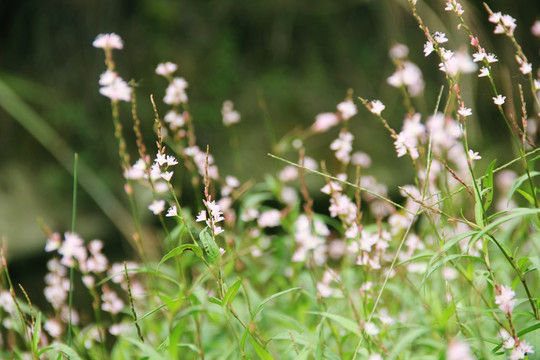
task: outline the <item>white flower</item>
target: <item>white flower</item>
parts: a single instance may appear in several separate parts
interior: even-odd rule
[[[131,99],[131,94],[132,90],[129,86],[123,79],[118,76],[116,76],[111,83],[107,85],[100,88],[99,92],[103,95],[110,98],[113,101],[117,101],[119,100],[129,102]]]
[[[475,152],[471,149],[468,150],[468,155],[471,161],[472,160],[478,160],[482,158],[479,154],[478,152]]]
[[[467,108],[463,106],[458,110],[458,114],[459,114],[465,117],[472,115],[472,110],[471,108]]]
[[[493,97],[493,100],[496,105],[503,105],[505,102],[506,96],[499,94],[497,97]]]
[[[160,63],[157,67],[155,71],[157,75],[160,75],[166,77],[173,74],[176,71],[178,67],[177,65],[171,62],[167,62],[163,63]]]
[[[532,64],[527,62],[523,62],[523,63],[519,68],[522,73],[523,74],[525,75],[531,73],[532,71]]]
[[[344,132],[340,132],[339,137],[332,142],[329,149],[336,151],[335,155],[338,160],[345,164],[348,164],[350,160],[350,153],[352,150],[352,142],[354,138],[352,134],[346,131]]]
[[[426,57],[431,54],[434,50],[434,47],[432,42],[431,41],[427,41],[424,45],[424,50],[423,50]]]
[[[223,103],[223,104],[221,112],[222,114],[223,119],[223,123],[225,126],[229,126],[235,124],[239,122],[241,117],[238,111],[233,110],[233,102],[229,100],[228,100]]]
[[[271,209],[264,212],[260,214],[257,220],[258,225],[262,228],[269,227],[275,227],[280,225],[281,223],[281,214],[279,210],[275,209]]]
[[[435,32],[435,34],[433,36],[434,40],[441,44],[446,42],[449,40],[446,37],[445,33],[439,32]]]
[[[174,78],[169,85],[166,90],[166,94],[163,100],[166,104],[173,105],[177,105],[183,103],[185,103],[189,100],[185,91],[188,86],[187,81],[183,78]]]
[[[167,213],[166,216],[167,217],[172,217],[177,216],[177,208],[174,204],[173,206],[169,208]]]
[[[371,107],[370,111],[375,114],[377,115],[381,115],[381,112],[385,109],[385,105],[379,100],[374,100],[372,101],[371,102]]]
[[[123,47],[123,42],[120,36],[114,33],[109,33],[107,34],[99,34],[93,42],[92,45],[97,48],[110,49],[122,49]]]
[[[480,70],[480,72],[478,76],[479,77],[485,77],[490,75],[490,72],[488,68],[484,67],[483,66]]]
[[[317,115],[315,119],[315,121],[311,128],[314,132],[321,133],[326,131],[339,123],[339,120],[338,115],[337,117],[335,113],[326,112],[328,113],[322,113]]]
[[[394,59],[403,59],[407,57],[408,56],[409,50],[407,46],[399,43],[394,45],[390,48],[389,53],[390,57]]]
[[[346,100],[346,101],[339,103],[337,106],[338,111],[340,112],[343,119],[346,120],[357,114],[357,108],[355,104],[354,104],[352,100]]]
[[[152,211],[155,215],[158,215],[165,210],[165,200],[154,200],[151,205],[148,206],[148,209]]]

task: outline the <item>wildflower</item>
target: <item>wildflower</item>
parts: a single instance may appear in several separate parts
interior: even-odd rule
[[[495,12],[497,13],[492,13],[489,17],[489,22],[496,23],[498,23],[500,21],[502,16],[501,12]]]
[[[483,51],[479,51],[473,54],[473,62],[475,62],[484,61],[482,60],[486,57],[486,53]]]
[[[392,59],[403,59],[407,57],[409,52],[409,50],[407,46],[403,44],[397,43],[390,48],[389,53],[389,54]]]
[[[381,355],[379,354],[373,354],[367,359],[370,360],[381,360],[383,359]]]
[[[109,329],[109,333],[115,336],[125,335],[129,335],[131,328],[130,324],[123,322],[124,323],[115,324],[111,325]]]
[[[371,165],[371,159],[369,155],[363,152],[355,152],[354,154],[353,152],[351,159],[351,163],[356,166],[360,166],[363,168],[369,168]]]
[[[479,154],[478,152],[475,152],[471,149],[468,150],[468,155],[470,160],[478,160],[482,158]]]
[[[490,72],[488,68],[484,67],[483,66],[480,70],[480,72],[478,76],[479,77],[485,77],[490,75]]]
[[[531,28],[531,32],[534,36],[539,37],[540,37],[540,20],[537,20],[533,25]]]
[[[337,117],[335,113],[331,113],[327,112],[329,113],[322,113],[317,115],[314,123],[311,127],[312,130],[317,133],[322,133],[326,131],[339,123],[339,120],[338,115]]]
[[[154,213],[154,215],[158,215],[165,210],[165,201],[163,200],[154,200],[148,207],[148,209]]]
[[[51,318],[46,321],[43,326],[44,328],[50,336],[56,339],[59,338],[62,332],[62,328],[60,323],[55,319]]]
[[[178,66],[175,64],[171,62],[167,62],[163,63],[159,63],[155,71],[157,75],[160,75],[166,77],[171,75],[177,70]]]
[[[196,218],[196,222],[199,222],[206,221],[207,217],[206,216],[206,212],[205,210],[201,210]]]
[[[399,69],[387,79],[388,84],[395,87],[400,87],[405,85],[411,96],[417,96],[422,94],[425,86],[421,70],[414,64],[406,60]]]
[[[503,328],[501,328],[498,333],[501,338],[503,339],[503,347],[507,349],[512,349],[515,345],[515,339]]]
[[[499,290],[499,295],[495,295],[495,302],[499,307],[500,310],[508,314],[511,314],[514,306],[517,301],[518,300],[514,299],[515,293],[509,286],[502,285]]]
[[[428,40],[424,45],[424,50],[425,57],[429,56],[434,50],[434,46],[432,42]]]
[[[99,92],[103,95],[109,98],[113,101],[120,101],[118,100],[129,102],[131,99],[131,94],[132,90],[126,82],[118,76],[116,76],[111,83],[99,89]]]
[[[169,208],[167,212],[166,217],[172,217],[177,216],[177,208],[174,204],[173,206]]]
[[[173,166],[177,164],[178,164],[178,162],[174,156],[168,155],[166,157],[166,161],[168,166]]]
[[[523,63],[519,68],[523,75],[530,74],[532,71],[532,64],[527,62],[523,62]]]
[[[458,16],[462,16],[464,12],[460,3],[459,3],[455,0],[449,0],[448,2],[447,0],[445,11],[454,11]]]
[[[78,260],[80,266],[84,266],[87,257],[87,253],[86,249],[84,245],[84,240],[74,233],[67,232],[63,235],[65,239],[61,246],[58,250],[58,253],[62,255],[61,264],[65,266],[70,267],[75,265],[74,258]]]
[[[434,40],[441,44],[446,42],[449,40],[446,37],[445,33],[439,32],[435,32],[435,34],[433,36]]]
[[[92,45],[97,48],[102,48],[106,50],[111,49],[123,49],[123,42],[120,36],[114,33],[110,33],[106,34],[99,34],[93,42]]]
[[[486,55],[486,58],[485,56],[487,62],[490,63],[498,62],[498,60],[495,54],[490,53]]]
[[[164,121],[169,124],[170,128],[173,130],[184,126],[185,124],[185,120],[182,114],[177,113],[175,110],[170,110],[164,117]]]
[[[120,299],[116,293],[105,286],[103,286],[103,293],[101,297],[102,301],[101,308],[104,311],[109,312],[112,314],[117,314],[123,309],[124,305],[123,301]]]
[[[522,359],[526,356],[525,355],[530,353],[534,353],[533,347],[525,341],[520,341],[518,346],[512,350],[511,354],[509,358],[511,360],[517,360]]]
[[[337,105],[337,108],[341,115],[341,116],[344,120],[348,120],[349,119],[353,116],[357,114],[357,108],[353,101],[349,99],[342,102]]]
[[[106,70],[105,72],[100,75],[100,77],[99,82],[98,80],[99,85],[104,86],[111,85],[118,76],[119,75],[115,72],[110,70]]]
[[[373,335],[377,335],[379,333],[379,329],[372,323],[370,322],[368,322],[364,324],[364,329],[367,334],[373,336]]]
[[[162,172],[161,176],[165,181],[169,182],[171,179],[174,172],[169,172],[167,171],[163,173]]]
[[[352,142],[354,138],[352,134],[346,131],[341,131],[337,140],[336,138],[330,145],[330,149],[335,151],[335,155],[338,160],[345,164],[348,164],[350,160],[350,153],[352,149]]]
[[[385,109],[385,105],[379,100],[374,100],[370,102],[371,106],[370,111],[375,114],[377,115],[381,115],[381,112]]]
[[[264,212],[260,214],[257,220],[258,225],[262,228],[269,227],[275,227],[280,225],[281,223],[281,214],[279,210],[275,209],[271,209]]]
[[[169,85],[166,90],[166,94],[163,100],[165,104],[174,105],[178,105],[182,103],[185,103],[189,100],[185,91],[188,86],[187,81],[183,78],[174,78]]]
[[[459,114],[465,117],[472,115],[472,110],[471,108],[467,108],[463,106],[458,110],[458,114]]]
[[[222,114],[223,119],[223,123],[225,126],[229,126],[238,123],[240,120],[240,115],[237,110],[236,112],[233,108],[233,102],[229,100],[228,100],[223,103],[223,104],[221,112]]]
[[[446,360],[475,360],[472,354],[469,346],[466,342],[459,340],[453,339],[449,344],[446,353]]]
[[[46,243],[45,250],[46,252],[50,252],[56,250],[61,247],[62,240],[61,236],[59,233],[55,232],[48,238]]]
[[[493,97],[493,100],[496,105],[503,105],[505,102],[506,96],[499,94],[497,97]]]

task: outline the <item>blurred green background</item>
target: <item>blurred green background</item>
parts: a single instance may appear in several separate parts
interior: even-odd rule
[[[434,56],[424,58],[422,50],[425,39],[410,14],[406,0],[229,0],[207,1],[141,0],[48,0],[0,1],[0,102],[0,235],[11,259],[26,261],[42,256],[45,237],[38,224],[39,217],[55,231],[70,230],[72,179],[69,170],[74,150],[91,173],[104,182],[111,193],[127,209],[108,100],[98,93],[98,77],[105,69],[102,51],[90,45],[98,33],[117,32],[125,41],[125,49],[114,53],[119,73],[125,79],[134,78],[138,83],[139,112],[148,148],[154,147],[153,118],[148,95],[155,94],[162,117],[167,109],[161,101],[167,82],[154,74],[155,65],[166,60],[179,64],[179,74],[189,81],[190,107],[197,130],[199,146],[210,145],[222,175],[235,174],[242,180],[259,179],[269,170],[283,166],[265,155],[272,150],[271,138],[263,124],[265,113],[259,102],[264,99],[278,139],[297,127],[309,127],[318,113],[333,111],[351,87],[358,96],[381,99],[386,105],[385,115],[393,128],[401,129],[403,110],[399,91],[386,84],[386,78],[395,71],[387,50],[398,41],[410,47],[410,59],[422,68],[426,85],[425,99],[415,104],[424,114],[431,113],[443,79]],[[396,158],[391,139],[379,123],[364,109],[351,122],[355,150],[362,150],[373,157],[373,174],[390,187],[411,182],[409,160]],[[482,151],[485,158],[496,157],[503,161],[512,158],[505,126],[493,107],[480,107],[491,100],[491,90],[473,74],[463,80],[467,104],[477,104],[478,110],[470,121],[473,147]],[[463,2],[467,21],[478,34],[483,45],[501,58],[499,81],[504,93],[511,94],[516,89],[506,88],[509,80],[522,77],[517,68],[509,41],[502,36],[494,36],[481,2]],[[106,248],[122,242],[123,234],[82,188],[79,193],[77,230],[84,239],[100,238],[107,241]],[[519,20],[516,34],[534,65],[539,63],[539,40],[530,35],[530,27],[540,14],[540,1],[486,1],[493,10],[511,14]],[[456,18],[444,10],[444,1],[419,1],[420,13],[432,31],[445,31],[451,40],[447,48],[456,49],[468,43],[463,32],[456,30]],[[221,104],[228,99],[232,100],[243,118],[237,129],[241,142],[243,168],[236,173],[221,121]],[[337,134],[336,129],[308,140],[308,156],[333,162],[328,146]],[[122,104],[121,112],[127,139],[131,140],[129,105]],[[135,157],[134,141],[130,142],[130,153]],[[284,153],[285,157],[296,160],[294,153]],[[119,215],[119,222],[131,221]]]

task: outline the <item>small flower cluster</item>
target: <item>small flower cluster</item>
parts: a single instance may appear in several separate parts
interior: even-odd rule
[[[111,33],[109,34],[101,34],[97,36],[92,45],[97,48],[102,48],[106,52],[108,60],[108,69],[100,76],[99,83],[102,86],[99,91],[103,95],[109,98],[114,102],[121,101],[130,102],[132,89],[114,70],[114,66],[110,57],[110,53],[112,49],[123,49],[123,43],[121,38],[117,34]]]
[[[215,224],[224,220],[223,213],[219,204],[214,201],[210,201],[204,200],[204,203],[208,211],[209,217],[206,210],[201,210],[196,219],[197,222],[204,222],[212,229],[214,236],[221,234],[224,230],[220,227]]]

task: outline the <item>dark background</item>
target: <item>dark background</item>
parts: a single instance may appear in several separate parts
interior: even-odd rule
[[[265,155],[274,150],[263,120],[265,113],[259,102],[264,99],[278,139],[296,127],[309,127],[318,113],[333,111],[351,87],[358,96],[381,99],[386,105],[385,116],[393,127],[400,131],[403,113],[399,91],[386,84],[386,79],[395,70],[387,51],[397,41],[410,47],[410,58],[423,69],[426,86],[425,99],[414,104],[425,114],[430,113],[444,77],[438,70],[436,57],[424,58],[422,50],[425,39],[411,15],[405,0],[309,0],[235,0],[197,1],[152,0],[84,1],[60,0],[0,1],[0,79],[37,117],[37,121],[52,128],[58,135],[46,145],[38,127],[24,128],[23,123],[29,116],[17,116],[0,106],[0,235],[16,272],[42,257],[45,237],[37,222],[40,218],[55,231],[63,232],[71,228],[72,177],[68,171],[74,151],[93,174],[104,181],[111,192],[127,209],[108,100],[98,93],[98,77],[105,69],[102,50],[90,46],[98,33],[117,32],[124,40],[124,50],[113,52],[119,73],[126,80],[132,78],[138,82],[139,113],[148,146],[153,150],[152,113],[148,95],[155,94],[162,117],[167,109],[161,101],[167,82],[154,74],[155,65],[166,60],[179,64],[179,74],[189,81],[190,107],[197,130],[199,147],[210,143],[222,175],[235,173],[241,180],[260,179],[269,168],[274,174],[281,165]],[[491,91],[486,81],[479,81],[473,73],[463,80],[465,97],[475,112],[469,121],[472,147],[481,151],[485,159],[496,157],[502,162],[512,158],[508,133],[494,106],[480,106],[491,102]],[[351,121],[351,130],[355,136],[354,148],[372,155],[373,173],[391,188],[411,181],[410,164],[406,158],[397,159],[389,136],[373,116],[359,106],[359,114]],[[509,98],[516,89],[508,88],[508,80],[522,78],[513,59],[513,51],[506,37],[492,35],[493,25],[487,22],[487,14],[481,2],[463,2],[467,20],[489,52],[495,52],[501,60],[497,81]],[[98,237],[107,241],[106,249],[115,249],[111,256],[125,256],[118,244],[125,243],[121,232],[84,190],[79,190],[77,231],[87,240]],[[511,14],[518,19],[517,37],[533,64],[538,64],[540,41],[531,35],[530,26],[540,15],[539,1],[487,1],[493,10]],[[468,43],[463,31],[457,31],[455,15],[444,12],[444,2],[419,0],[419,11],[432,31],[445,31],[450,40],[447,48],[456,49]],[[237,129],[240,140],[242,168],[236,172],[221,122],[220,105],[227,99],[232,100],[243,118]],[[328,146],[337,133],[336,129],[307,141],[308,155],[320,160],[333,161]],[[136,156],[130,128],[129,105],[122,104],[121,112],[132,158]],[[57,151],[64,163],[50,153]],[[282,153],[294,161],[294,153]]]

